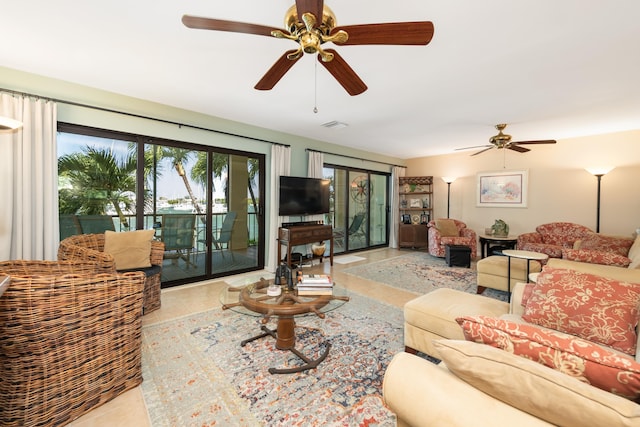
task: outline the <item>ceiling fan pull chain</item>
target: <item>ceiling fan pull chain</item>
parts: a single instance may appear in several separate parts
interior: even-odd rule
[[[318,113],[317,102],[317,66],[318,62],[314,60],[314,106],[313,111],[316,115]]]

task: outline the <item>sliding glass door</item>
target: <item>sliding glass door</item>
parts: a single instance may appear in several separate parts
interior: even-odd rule
[[[324,177],[331,180],[331,211],[325,222],[333,225],[335,238],[335,252],[343,252],[365,249],[378,246],[386,246],[388,242],[388,214],[389,174],[345,168],[336,166],[325,166],[323,171]]]
[[[59,191],[61,239],[73,234],[96,232],[100,233],[107,229],[122,231],[141,229],[155,229],[155,239],[165,242],[162,282],[163,287],[264,268],[264,221],[261,196],[264,192],[264,155],[222,149],[214,147],[93,130],[61,124],[58,137],[59,157]],[[87,223],[91,219],[103,221],[91,229],[73,224]]]

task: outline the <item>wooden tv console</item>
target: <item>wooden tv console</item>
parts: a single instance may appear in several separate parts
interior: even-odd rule
[[[317,243],[322,241],[329,240],[330,248],[330,265],[333,265],[334,243],[332,225],[321,225],[306,225],[286,227],[279,227],[277,257],[280,263],[282,261],[281,252],[281,248],[284,244],[287,248],[286,258],[288,266],[291,267],[291,258],[292,247],[298,245]]]

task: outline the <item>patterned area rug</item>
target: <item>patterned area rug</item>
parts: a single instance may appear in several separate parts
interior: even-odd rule
[[[397,257],[346,269],[342,272],[355,276],[383,283],[390,286],[412,292],[421,295],[442,287],[450,288],[475,294],[477,289],[475,261],[471,268],[457,267],[448,267],[444,259],[432,256],[425,252],[412,252]],[[498,299],[507,302],[507,293],[487,288],[482,295]]]
[[[270,375],[269,367],[289,367],[300,364],[300,360],[290,352],[275,349],[275,341],[269,337],[240,346],[239,341],[259,334],[259,319],[230,311],[214,310],[163,323],[144,327],[142,355],[144,380],[142,386],[153,427],[179,426],[395,426],[395,415],[384,406],[382,399],[382,379],[387,365],[393,356],[403,349],[402,333],[403,323],[402,311],[357,294],[351,294],[351,301],[326,315],[324,320],[311,315],[296,319],[297,349],[311,358],[323,353],[327,340],[332,344],[328,356],[316,369],[294,374]],[[276,323],[272,322],[268,326],[274,328]]]

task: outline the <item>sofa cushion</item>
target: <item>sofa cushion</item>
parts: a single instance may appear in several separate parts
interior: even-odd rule
[[[631,355],[635,354],[637,341],[636,326],[638,322],[640,297],[640,284],[629,283],[568,269],[557,269],[546,266],[539,275],[531,295],[528,300],[522,318],[528,322],[581,337],[587,340],[602,344]]]
[[[631,262],[628,268],[635,269],[640,268],[640,234],[636,238],[629,251],[628,256]]]
[[[467,340],[490,345],[537,362],[606,391],[634,400],[640,396],[640,364],[628,356],[617,353],[590,342],[565,333],[550,330],[524,323],[520,323],[484,316],[465,316],[457,319]]]
[[[612,252],[624,256],[628,256],[629,250],[633,243],[632,239],[624,237],[608,236],[592,232],[587,234],[580,239],[579,247],[576,248],[574,244],[574,249],[580,249],[595,250],[603,252]]]
[[[640,405],[633,402],[591,386],[562,373],[548,368],[540,364],[492,347],[471,342],[448,340],[438,340],[433,343],[438,349],[445,364],[452,373],[476,388],[510,405],[556,425],[573,426],[637,426],[640,421]]]
[[[614,252],[606,252],[597,250],[581,249],[562,249],[562,258],[574,261],[594,264],[613,265],[626,268],[632,261],[627,257]]]
[[[151,250],[151,243],[155,230],[143,230],[124,232],[105,231],[105,235],[104,252],[110,254],[114,257],[116,270],[128,270],[140,268],[147,268],[151,266],[150,258]]]
[[[439,232],[442,237],[459,237],[459,231],[454,220],[450,219],[436,219],[435,222],[436,228]]]

